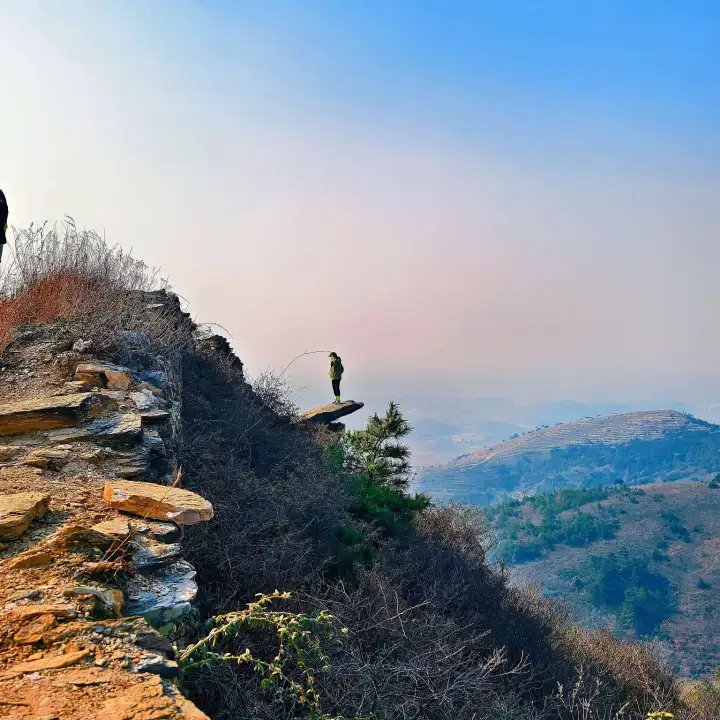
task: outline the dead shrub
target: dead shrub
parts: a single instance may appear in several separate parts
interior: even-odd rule
[[[276,413],[246,384],[241,372],[230,361],[195,353],[186,356],[183,371],[184,400],[182,462],[185,486],[198,491],[214,504],[215,522],[188,529],[186,545],[199,574],[206,608],[211,613],[224,612],[252,599],[257,592],[299,588],[322,574],[333,554],[332,548],[346,522],[345,509],[351,501],[328,470],[322,450],[313,440],[310,432]]]

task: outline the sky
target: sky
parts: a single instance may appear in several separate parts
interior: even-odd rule
[[[166,275],[198,320],[221,324],[251,375],[282,368],[303,351],[334,349],[344,358],[346,393],[359,399],[432,394],[619,400],[650,395],[720,399],[720,281],[720,4],[709,0],[563,0],[383,1],[0,0],[0,184],[9,198],[11,226],[73,217],[78,225],[96,229]],[[328,396],[327,358],[321,353],[300,358],[288,373],[302,403],[316,403]]]

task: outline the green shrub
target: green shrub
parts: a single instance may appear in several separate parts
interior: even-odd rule
[[[279,698],[288,697],[291,701],[311,710],[319,708],[320,698],[317,689],[316,676],[331,671],[326,647],[340,644],[342,636],[347,634],[347,628],[335,629],[332,616],[325,610],[314,615],[272,610],[268,606],[276,600],[290,600],[290,593],[276,591],[267,595],[260,594],[255,602],[249,603],[245,609],[210,618],[206,624],[209,632],[185,649],[179,657],[179,664],[184,673],[222,663],[231,663],[245,667],[256,676],[259,689]],[[253,644],[238,653],[235,648]],[[243,643],[236,643],[240,637]]]

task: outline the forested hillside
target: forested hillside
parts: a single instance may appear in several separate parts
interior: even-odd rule
[[[537,581],[546,595],[564,599],[585,626],[607,628],[627,639],[659,640],[672,665],[684,674],[697,676],[712,673],[720,666],[717,619],[720,613],[720,487],[716,480],[708,483],[687,482],[582,490],[563,490],[519,500],[506,500],[487,509],[486,515],[495,535],[492,557],[510,564],[515,582]]]

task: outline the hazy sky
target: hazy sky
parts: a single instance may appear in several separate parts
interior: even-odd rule
[[[152,265],[161,266],[197,318],[223,324],[250,372],[282,367],[303,350],[336,349],[345,360],[347,393],[438,390],[551,395],[675,392],[673,384],[720,376],[720,2],[648,0],[444,1],[342,0],[226,2],[170,0],[0,0],[0,185],[9,197],[12,225],[74,216],[78,224],[99,229]],[[326,392],[325,356],[305,357],[293,366],[293,379],[316,399]]]

